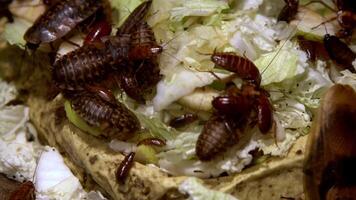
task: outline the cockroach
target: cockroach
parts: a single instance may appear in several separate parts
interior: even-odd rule
[[[335,17],[331,18],[315,27],[313,28],[315,28],[328,22],[332,21],[337,20],[341,28],[336,34],[336,36],[340,38],[344,38],[351,37],[352,35],[353,30],[356,26],[356,5],[355,1],[349,0],[335,0],[334,3],[336,6],[338,10],[336,10],[332,8],[325,3],[321,1],[312,1],[307,4],[315,3],[319,3],[323,5],[332,11],[336,13]]]
[[[147,138],[142,140],[136,145],[138,146],[142,145],[146,145],[153,146],[162,147],[166,145],[166,142],[164,140],[157,138]]]
[[[142,3],[137,7],[132,12],[127,18],[117,31],[116,35],[130,34],[134,32],[137,28],[137,26],[141,24],[147,14],[152,3],[152,0],[148,0]]]
[[[84,40],[84,44],[89,44],[95,42],[100,42],[102,37],[106,36],[110,35],[110,34],[112,30],[111,24],[104,18],[100,18],[102,19],[96,21],[92,26],[89,31],[89,32]]]
[[[305,194],[308,199],[318,200],[331,199],[354,199],[356,196],[356,147],[354,144],[356,137],[355,125],[356,121],[356,93],[354,89],[347,85],[342,85],[336,84],[329,89],[324,96],[315,121],[309,134],[307,146],[307,152],[304,167],[304,180]]]
[[[240,89],[233,85],[231,86],[227,84],[226,94],[224,94],[213,99],[212,104],[216,111],[205,125],[198,139],[196,147],[196,153],[199,159],[203,161],[208,161],[214,158],[220,153],[225,151],[227,147],[231,146],[239,141],[240,132],[244,129],[246,124],[250,121],[255,121],[255,116],[260,131],[264,134],[268,133],[271,129],[273,124],[273,108],[268,98],[269,94],[264,89],[260,87],[261,79],[261,75],[257,67],[250,60],[238,56],[233,53],[220,53],[214,52],[211,56],[211,60],[217,65],[222,67],[227,70],[235,73],[238,77],[242,78],[245,82]],[[255,110],[256,115],[251,115],[252,110]]]
[[[90,86],[86,86],[86,90],[97,95],[101,98],[107,102],[108,102],[114,105],[115,103],[116,105],[116,99],[111,90],[98,85],[88,85]]]
[[[148,60],[138,61],[134,63],[129,67],[123,70],[120,81],[120,86],[125,92],[128,96],[139,102],[145,102],[146,95],[152,92],[152,90],[161,79],[160,70],[158,64],[152,60]],[[138,68],[136,70],[135,68],[138,64]]]
[[[124,159],[120,164],[116,171],[116,179],[119,183],[123,184],[125,181],[131,168],[132,168],[134,162],[135,152],[132,152],[127,155],[126,155]]]
[[[326,60],[325,61],[330,59],[326,50],[323,42],[321,42],[309,40],[301,36],[298,36],[297,38],[299,46],[307,55],[309,61],[314,62],[318,59],[322,60]]]
[[[140,24],[137,28],[137,31],[132,32],[132,41],[131,41],[133,48],[130,50],[129,55],[129,59],[133,59],[140,60],[153,58],[155,57],[163,51],[163,48],[159,45],[157,43],[152,28],[145,22]]]
[[[133,165],[134,159],[134,158],[136,154],[135,152],[131,152],[127,155],[126,155],[122,162],[120,164],[116,171],[116,179],[119,183],[123,184],[124,183],[129,172]],[[137,145],[137,146],[144,145],[154,146],[158,147],[162,147],[166,145],[166,142],[158,138],[148,138],[141,140]]]
[[[71,103],[73,110],[86,121],[89,125],[93,126],[98,127],[102,130],[102,135],[104,138],[124,140],[128,139],[134,135],[140,128],[140,123],[136,116],[125,106],[117,101],[115,104],[110,103],[95,93],[85,92],[68,93],[64,96],[69,99]]]
[[[198,116],[196,114],[192,113],[187,113],[180,116],[174,118],[170,120],[169,125],[170,126],[174,128],[181,128],[187,125],[192,123],[197,120],[198,120]]]
[[[4,175],[0,173],[0,199],[9,200],[35,200],[36,198],[35,192],[35,188],[34,184],[30,181],[26,181],[22,183],[12,180],[8,178]]]
[[[326,34],[323,39],[325,48],[327,51],[330,58],[338,64],[343,69],[347,69],[353,72],[355,72],[355,70],[352,64],[352,62],[356,59],[356,55],[345,43],[341,41],[338,37],[327,34]]]
[[[227,148],[237,143],[239,138],[238,129],[236,129],[236,123],[232,120],[223,115],[213,115],[207,122],[198,138],[196,145],[196,154],[200,161],[207,161],[211,160],[216,157],[220,153],[226,151]]]
[[[282,9],[277,18],[278,21],[285,21],[289,23],[290,21],[294,19],[298,11],[299,4],[299,0],[284,0],[286,4]]]
[[[50,43],[55,41],[67,35],[71,31],[80,23],[91,16],[100,9],[104,9],[106,2],[103,0],[64,0],[60,1],[56,1],[54,5],[50,6],[48,10],[36,20],[34,24],[25,32],[24,38],[27,43],[27,47],[31,49],[35,49],[42,43]]]
[[[63,56],[53,64],[52,79],[58,88],[68,90],[83,90],[86,85],[94,84],[96,82],[103,80],[108,73],[114,68],[123,63],[127,58],[128,52],[130,48],[130,36],[112,37],[107,37],[105,41],[99,43],[95,43],[83,46]]]
[[[261,81],[261,76],[259,71],[255,64],[246,58],[238,56],[234,53],[224,53],[214,52],[211,57],[212,62],[226,70],[236,73],[237,76],[244,80],[252,83],[258,86],[260,85]]]

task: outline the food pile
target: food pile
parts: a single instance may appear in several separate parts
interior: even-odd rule
[[[53,112],[60,125],[66,121],[115,154],[123,154],[124,158],[116,166],[113,179],[120,185],[125,185],[130,177],[130,169],[135,167],[136,161],[152,168],[158,168],[171,176],[189,176],[201,178],[213,178],[229,176],[277,157],[285,157],[298,138],[308,134],[321,98],[327,90],[336,83],[347,84],[356,89],[356,45],[353,32],[355,21],[348,21],[347,17],[355,13],[353,5],[329,2],[325,5],[307,1],[255,0],[232,1],[224,0],[154,0],[150,1],[88,0],[48,2],[24,0],[3,3],[8,8],[3,20],[7,18],[2,37],[9,44],[23,50],[22,61],[16,64],[18,68],[29,67],[40,72],[48,84],[42,87],[48,102],[57,102]],[[98,192],[85,192],[77,179],[65,164],[67,157],[63,159],[56,149],[40,145],[35,129],[30,121],[28,107],[16,101],[23,94],[17,94],[24,83],[39,87],[35,81],[7,82],[3,79],[0,86],[2,95],[0,116],[5,128],[1,133],[1,172],[19,181],[30,180],[35,183],[36,198],[88,199],[100,199],[105,198]],[[189,178],[180,183],[179,191],[193,198],[218,198],[235,199],[229,195],[205,188],[196,178]],[[60,171],[56,184],[46,184],[43,171]],[[52,158],[59,167],[46,166],[44,159]],[[337,15],[337,21],[326,20]],[[334,13],[336,9],[345,13]],[[20,145],[21,151],[14,150]]]

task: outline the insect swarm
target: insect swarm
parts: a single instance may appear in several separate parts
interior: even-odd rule
[[[356,99],[356,92],[349,86],[336,84],[328,90],[319,109],[318,116],[314,123],[313,127],[308,139],[307,152],[304,168],[305,175],[304,178],[304,184],[306,195],[309,199],[317,200],[332,199],[352,199],[356,196],[355,181],[356,174],[354,170],[356,161],[356,149],[354,143],[356,135],[354,126],[356,122],[356,104],[354,100]]]

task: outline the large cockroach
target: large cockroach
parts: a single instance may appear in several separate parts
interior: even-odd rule
[[[92,84],[104,79],[107,74],[114,68],[125,61],[127,58],[128,52],[130,48],[130,36],[109,37],[103,42],[85,45],[63,56],[54,63],[53,68],[52,78],[58,88],[68,90],[83,90],[85,85]]]
[[[102,0],[63,0],[61,1],[56,1],[54,5],[50,6],[48,10],[36,20],[34,24],[25,32],[24,38],[27,42],[27,46],[31,49],[35,49],[42,43],[50,43],[55,41],[65,36],[74,29],[77,25],[85,20],[91,16],[100,9],[104,9],[108,5]]]
[[[159,45],[157,43],[152,29],[146,22],[142,22],[137,28],[137,30],[132,33],[132,38],[131,45],[132,43],[132,48],[129,53],[129,59],[134,59],[139,60],[155,58],[158,54],[162,52],[163,48]]]
[[[129,155],[128,153],[118,167],[116,171],[116,179],[119,183],[123,184],[124,183],[129,172],[133,165],[134,159],[134,158],[136,154],[135,152],[130,152]],[[158,138],[148,138],[141,140],[137,145],[137,146],[144,145],[154,146],[158,147],[162,147],[166,145],[166,142]]]
[[[0,199],[7,200],[36,200],[35,190],[35,186],[34,185],[31,181],[27,181],[22,183],[9,179],[4,175],[0,173]]]
[[[212,160],[215,157],[220,153],[224,152],[227,148],[238,142],[239,137],[238,131],[239,131],[236,127],[236,123],[229,118],[223,115],[213,115],[207,122],[198,138],[196,145],[196,154],[199,160],[206,161]]]
[[[282,9],[277,18],[278,21],[284,21],[289,22],[294,19],[298,11],[299,4],[299,0],[284,0],[286,4]]]
[[[65,96],[70,100],[73,110],[80,116],[90,125],[95,127],[99,127],[102,131],[102,136],[105,138],[114,139],[125,140],[133,136],[140,128],[140,123],[136,116],[124,105],[114,100],[105,100],[100,96],[96,93],[91,93],[86,91],[84,92],[74,93],[68,92]],[[110,94],[105,95],[110,99]]]
[[[225,69],[235,73],[239,77],[247,82],[239,89],[235,86],[231,86],[227,88],[226,93],[213,99],[212,104],[216,111],[205,125],[198,139],[196,147],[196,152],[199,159],[203,161],[211,160],[220,153],[226,150],[227,147],[237,143],[240,135],[240,131],[244,129],[246,124],[250,121],[257,121],[258,126],[261,133],[266,134],[271,130],[273,123],[273,108],[268,98],[268,93],[260,87],[261,76],[257,67],[252,62],[245,58],[237,56],[233,53],[220,53],[214,52],[211,57],[211,61]],[[252,110],[255,110],[256,115],[251,115]],[[255,116],[258,119],[251,119],[251,116]]]
[[[236,73],[236,75],[242,79],[252,83],[258,86],[260,85],[261,81],[261,76],[258,68],[254,65],[255,64],[246,58],[235,55],[237,54],[231,53],[224,53],[214,52],[211,57],[212,62],[213,62],[217,65],[229,71]]]
[[[341,68],[344,69],[348,69],[353,72],[355,72],[355,70],[352,64],[352,62],[356,59],[356,55],[345,43],[341,41],[338,37],[327,34],[324,37],[324,45],[326,50],[327,50],[329,57],[337,63],[338,63]]]
[[[317,118],[314,122],[311,132],[308,139],[307,151],[304,168],[304,182],[305,192],[307,199],[319,200],[334,199],[355,199],[356,195],[356,147],[354,144],[356,140],[356,132],[355,128],[356,120],[356,92],[349,86],[336,84],[328,90],[322,101]]]

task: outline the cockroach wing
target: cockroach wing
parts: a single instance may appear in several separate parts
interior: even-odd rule
[[[305,175],[304,182],[305,192],[307,199],[313,200],[336,199],[349,199],[350,195],[356,197],[356,137],[356,92],[350,86],[337,84],[330,88],[326,94],[319,109],[318,117],[314,122],[312,130],[309,136],[307,147],[307,153],[305,161],[304,170]]]

